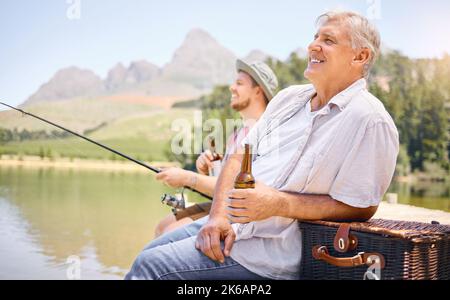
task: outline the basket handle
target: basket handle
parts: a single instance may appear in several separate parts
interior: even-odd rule
[[[360,252],[356,255],[352,257],[341,258],[335,257],[330,255],[326,246],[321,246],[317,245],[313,247],[312,252],[313,257],[318,260],[322,260],[332,265],[339,267],[355,267],[365,265],[370,266],[375,263],[377,263],[376,259],[378,258],[381,270],[385,267],[385,261],[383,255],[379,253],[370,253]]]
[[[342,253],[355,250],[358,244],[358,240],[356,236],[350,234],[350,224],[346,223],[342,223],[339,227],[335,236],[333,245],[335,250]]]

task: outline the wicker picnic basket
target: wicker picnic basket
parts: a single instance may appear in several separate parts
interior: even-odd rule
[[[300,271],[301,279],[391,279],[396,280],[419,279],[450,279],[450,226],[433,222],[433,224],[379,219],[373,219],[366,222],[339,223],[335,222],[319,221],[298,222],[303,235],[302,256]]]

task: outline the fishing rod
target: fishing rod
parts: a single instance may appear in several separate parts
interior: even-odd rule
[[[38,116],[18,108],[12,106],[1,101],[0,104],[8,107],[12,109],[20,112],[25,115],[28,115],[39,120],[56,127],[61,129],[85,140],[92,143],[113,153],[131,161],[139,165],[156,173],[160,173],[162,170],[158,168],[151,166],[118,151],[82,135],[64,127]],[[162,197],[162,202],[170,206],[177,208],[182,208],[184,205],[184,197],[178,200],[183,203],[177,203],[176,198],[169,195],[164,194]],[[211,200],[212,198],[205,194],[190,187],[184,187],[206,198]]]

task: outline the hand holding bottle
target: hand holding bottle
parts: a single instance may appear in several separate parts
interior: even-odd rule
[[[197,172],[203,175],[209,175],[209,169],[213,167],[214,156],[212,154],[210,150],[206,150],[197,158],[196,163]]]
[[[255,188],[239,189],[233,189],[229,191],[227,203],[228,205],[226,209],[229,221],[232,223],[247,223],[266,219],[270,217],[280,215],[280,211],[284,208],[282,198],[277,190],[260,182],[257,182]]]

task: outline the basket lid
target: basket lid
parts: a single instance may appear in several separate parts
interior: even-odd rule
[[[403,221],[380,219],[371,219],[365,222],[349,222],[350,229],[354,231],[364,232],[390,236],[417,241],[421,239],[450,239],[450,225],[433,224],[409,221]],[[306,223],[329,226],[338,228],[343,222],[319,221],[300,221]]]

